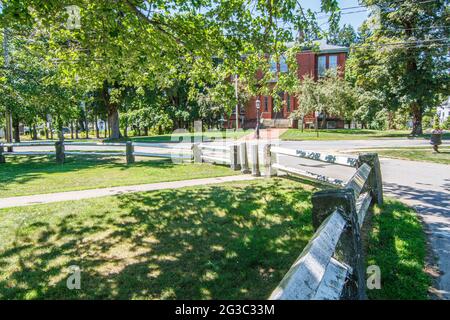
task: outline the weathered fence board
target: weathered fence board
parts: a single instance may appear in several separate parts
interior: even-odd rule
[[[359,196],[364,187],[365,186],[371,171],[371,167],[367,164],[363,164],[363,165],[359,167],[355,173],[345,186],[345,187],[353,190],[355,194],[355,195],[356,200]]]
[[[365,217],[372,201],[372,197],[370,193],[365,193],[359,197],[356,203],[356,210],[358,217],[358,222],[360,226],[361,228],[363,224],[364,223]]]
[[[314,173],[304,170],[298,168],[294,168],[286,166],[277,163],[272,165],[272,167],[278,170],[297,176],[309,178],[323,182],[334,185],[343,186],[344,183],[345,182],[339,179],[328,177],[327,176]]]
[[[291,156],[313,160],[318,161],[335,164],[341,165],[345,166],[356,167],[357,163],[357,158],[355,158],[344,156],[324,153],[313,151],[296,149],[292,149],[279,147],[272,147],[271,151],[275,153]]]
[[[296,150],[269,146],[264,149],[265,165],[270,177],[273,171],[277,173],[282,172],[312,179],[334,185],[341,188],[320,191],[313,194],[312,199],[312,207],[313,226],[317,230],[313,238],[305,248],[300,256],[272,294],[270,299],[303,299],[307,300],[366,299],[364,261],[361,232],[366,216],[373,199],[382,204],[382,185],[379,161],[377,154],[368,154],[360,155],[357,159],[348,157],[301,150]],[[274,155],[285,155],[353,167],[357,169],[354,175],[345,184],[342,180],[329,177],[289,166],[282,165]]]
[[[335,211],[323,224],[316,232],[312,239],[297,260],[271,295],[269,299],[276,300],[311,300],[317,295],[323,292],[325,288],[320,286],[325,277],[326,272],[342,233],[346,225],[346,221],[338,211]],[[337,267],[330,271],[339,273],[326,276],[331,278],[340,278],[342,273]]]

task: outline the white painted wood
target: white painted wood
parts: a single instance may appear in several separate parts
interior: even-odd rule
[[[123,152],[87,152],[69,151],[65,151],[64,153],[67,155],[93,155],[112,156],[124,156],[127,154]]]
[[[228,159],[224,158],[214,157],[210,156],[202,155],[202,160],[206,162],[218,163],[219,164],[230,164],[231,162],[229,158]]]
[[[174,153],[153,153],[137,152],[133,152],[134,157],[135,156],[142,157],[151,157],[162,158],[166,158],[173,159],[171,158],[184,159],[191,159],[192,157],[192,155],[190,155],[186,154],[186,155]]]
[[[193,145],[189,143],[143,143],[133,142],[133,146],[137,147],[156,148],[172,149],[189,150],[191,149]]]
[[[361,166],[360,166],[353,176],[352,176],[346,184],[345,187],[353,190],[355,194],[355,198],[358,199],[361,192],[369,176],[371,169],[371,167],[367,164],[365,163]]]
[[[298,149],[293,149],[278,147],[271,148],[271,152],[285,155],[303,158],[308,159],[335,164],[352,167],[356,167],[357,158],[354,158],[340,155],[332,154],[328,154],[322,153],[315,151],[304,150]]]
[[[337,259],[331,258],[329,263],[326,269],[324,276],[314,297],[313,296],[313,300],[339,300],[343,291],[344,287],[347,277],[351,272],[350,267],[340,263]]]
[[[328,217],[319,228],[300,256],[293,265],[278,286],[272,293],[269,299],[274,300],[309,300],[314,299],[319,289],[321,282],[324,280],[327,268],[334,253],[338,242],[346,224],[345,220],[338,211],[336,211]]]
[[[358,199],[356,205],[356,210],[358,217],[358,221],[360,228],[361,228],[364,222],[365,217],[367,213],[372,200],[372,196],[368,193],[363,193]]]
[[[227,152],[231,151],[230,150],[230,146],[216,145],[212,145],[200,144],[200,149],[205,150],[217,150]]]
[[[36,152],[31,151],[29,152],[5,152],[2,154],[6,155],[23,156],[31,156],[48,155],[55,155],[55,152],[50,152],[34,151]]]
[[[85,142],[87,143],[81,142],[64,142],[64,145],[69,146],[96,146],[100,147],[115,146],[125,147],[127,145],[124,143],[99,143]]]
[[[304,170],[296,168],[289,167],[276,163],[278,164],[273,164],[272,167],[280,171],[286,172],[286,173],[302,177],[310,178],[316,180],[334,185],[342,186],[345,184],[342,180],[334,178],[329,177]]]

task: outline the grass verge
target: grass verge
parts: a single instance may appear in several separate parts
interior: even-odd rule
[[[439,147],[440,153],[434,153],[431,145],[428,147],[419,147],[397,148],[370,149],[368,149],[365,151],[375,152],[384,157],[407,160],[420,161],[446,164],[450,164],[450,147]]]
[[[0,165],[0,198],[16,196],[39,194],[90,189],[151,183],[233,175],[240,173],[223,166],[217,166],[206,164],[175,164],[168,160],[152,160],[138,161],[131,165],[127,165],[123,157],[119,158],[92,156],[68,156],[65,165],[57,165],[53,157],[28,157],[18,156],[7,158],[7,163]]]
[[[418,217],[416,212],[411,208],[397,201],[388,198],[383,206],[374,208],[374,213],[372,217],[372,227],[368,237],[367,258],[367,265],[376,265],[380,267],[381,273],[381,290],[368,290],[368,295],[370,299],[387,299],[391,300],[406,299],[428,299],[428,288],[431,284],[431,278],[425,273],[426,255],[426,239],[422,224]]]
[[[337,129],[319,130],[319,134],[318,138],[315,130],[304,130],[302,133],[301,129],[289,129],[279,137],[283,140],[301,141],[302,140],[362,140],[366,139],[389,138],[410,138],[410,131],[400,130],[385,130],[383,131],[379,130],[357,129]],[[422,135],[415,138],[430,139],[430,134],[424,134]],[[450,139],[450,133],[445,133],[442,139]]]

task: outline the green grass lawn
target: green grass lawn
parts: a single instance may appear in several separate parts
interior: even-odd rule
[[[378,153],[380,156],[399,159],[409,160],[430,162],[446,164],[450,164],[450,147],[439,147],[440,153],[434,153],[431,145],[428,147],[419,147],[397,148],[370,149],[366,151],[374,152]]]
[[[130,140],[138,142],[152,142],[156,143],[171,142],[186,142],[188,143],[195,142],[198,140],[202,141],[207,141],[217,139],[238,139],[250,134],[255,130],[243,130],[235,131],[229,130],[231,131],[207,131],[200,133],[179,133],[159,135],[152,136],[148,136],[124,138],[115,141],[125,141]]]
[[[192,188],[159,191],[27,207],[0,210],[0,299],[266,299],[299,255],[313,234],[311,222],[311,194],[317,187],[300,181],[276,178]],[[369,237],[368,263],[380,266],[382,274],[382,291],[369,291],[369,296],[374,299],[426,298],[428,279],[423,272],[425,249],[424,233],[413,210],[394,201],[389,201],[380,209],[375,209],[373,229]],[[67,290],[66,283],[72,264],[81,267],[81,290]]]
[[[139,161],[127,166],[123,157],[117,158],[90,156],[68,156],[65,165],[57,165],[53,157],[31,157],[17,156],[15,157],[7,157],[7,163],[0,165],[0,198],[16,196],[48,193],[130,185],[144,184],[157,182],[183,180],[232,175],[240,173],[223,166],[217,166],[206,164],[174,164],[169,160],[147,160]]]
[[[65,134],[65,139],[69,141],[86,142],[97,140],[112,141],[116,142],[125,141],[130,141],[155,143],[174,142],[194,142],[203,137],[203,140],[220,139],[238,139],[250,134],[255,131],[250,129],[251,130],[241,130],[235,131],[231,130],[227,131],[207,131],[200,133],[181,133],[167,134],[148,136],[135,136],[112,140],[102,138],[98,139],[95,138],[95,133],[91,133],[89,139],[86,139],[84,133],[79,135],[81,138],[76,140],[74,139],[70,139],[70,134]],[[31,141],[31,136],[27,135],[21,135],[21,141]],[[46,140],[45,137],[40,136],[38,140]],[[53,141],[57,141],[57,136],[55,133]]]
[[[368,295],[370,299],[428,299],[428,288],[431,284],[431,278],[424,272],[426,256],[426,240],[422,225],[414,210],[403,204],[394,200],[388,199],[384,205],[380,208],[375,208],[372,220],[372,230],[369,235],[369,243],[367,251],[367,265],[378,265],[381,270],[381,290],[368,290]]]
[[[120,196],[11,209],[0,210],[0,299],[113,299],[265,299],[277,285],[312,236],[310,203],[311,187],[289,180],[273,179],[204,187],[131,194]],[[81,290],[68,290],[66,284],[71,264],[81,267]]]
[[[289,129],[279,137],[283,140],[358,140],[382,138],[405,138],[410,136],[410,131],[400,130],[379,130],[357,129],[339,129],[319,130],[319,138],[315,130],[305,130],[301,133],[301,129]],[[430,134],[424,134],[418,138],[428,139],[430,138]],[[450,133],[445,133],[442,139],[450,139]]]

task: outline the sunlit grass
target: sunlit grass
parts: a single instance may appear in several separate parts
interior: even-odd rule
[[[430,162],[446,164],[450,164],[450,147],[444,147],[442,146],[439,148],[440,152],[435,154],[431,145],[428,147],[422,147],[418,148],[414,147],[406,148],[395,148],[390,149],[386,148],[382,149],[370,149],[370,152],[377,152],[381,156],[392,158],[408,160]]]
[[[380,208],[375,208],[372,223],[372,230],[369,236],[369,240],[367,262],[368,265],[378,265],[381,270],[381,290],[368,290],[369,299],[428,299],[428,288],[431,283],[429,276],[424,272],[426,255],[426,240],[422,225],[415,211],[407,206],[399,202],[391,200],[387,200],[385,204]]]
[[[56,165],[54,157],[21,157],[8,157],[6,164],[0,164],[0,198],[16,196],[48,193],[120,186],[133,185],[160,182],[232,175],[239,173],[226,167],[203,164],[174,164],[169,160],[152,160],[144,159],[128,166],[123,157],[117,158],[90,156],[68,156],[64,165]]]
[[[314,130],[304,130],[302,133],[301,129],[289,129],[279,137],[283,140],[355,140],[373,139],[382,138],[409,138],[411,131],[407,130],[380,130],[358,129],[323,129],[319,130],[319,134]],[[429,139],[430,135],[427,133],[415,138],[424,139]],[[450,132],[443,135],[443,139],[450,139]]]
[[[311,187],[295,181],[274,179],[206,187],[133,194],[121,196],[12,209],[0,210],[0,299],[58,299],[84,298],[111,299],[266,299],[300,253],[312,235],[310,203]],[[81,290],[67,290],[66,283],[71,265],[81,266]]]

